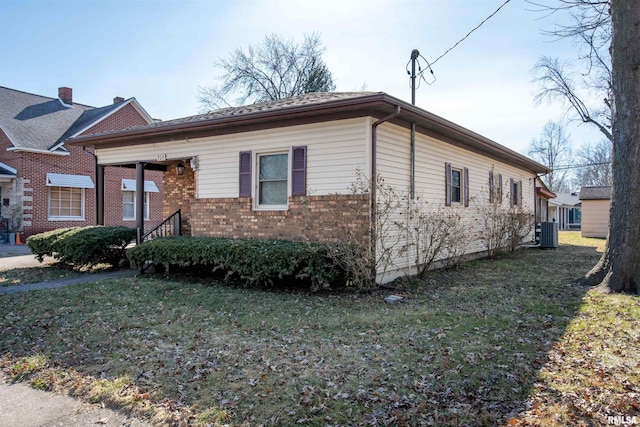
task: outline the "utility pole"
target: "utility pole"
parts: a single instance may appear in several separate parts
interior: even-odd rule
[[[415,200],[415,140],[416,128],[415,123],[411,123],[411,133],[410,148],[411,152],[410,165],[410,196],[411,200]],[[418,50],[414,49],[411,53],[410,60],[411,58],[411,101],[412,105],[415,105],[416,79],[416,61],[420,54]]]
[[[411,101],[412,105],[415,105],[415,98],[416,86],[415,82],[416,78],[416,74],[415,70],[416,66],[416,61],[419,56],[420,55],[418,50],[414,49],[413,51],[412,49],[410,60],[411,58]]]

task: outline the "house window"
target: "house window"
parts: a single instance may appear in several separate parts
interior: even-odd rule
[[[451,196],[451,201],[455,203],[461,203],[461,171],[457,169],[452,169],[451,174],[451,184],[452,182],[451,189],[452,189]]]
[[[287,207],[288,177],[288,153],[278,154],[258,155],[258,207]]]
[[[136,191],[122,191],[123,199],[123,220],[136,220]],[[144,192],[144,219],[149,221],[149,192]]]
[[[510,197],[511,205],[515,206],[522,205],[522,192],[523,190],[522,181],[516,181],[512,179],[510,181],[510,188],[511,192]]]
[[[84,220],[85,194],[84,188],[49,186],[49,208],[48,212],[49,220]]]
[[[136,220],[136,180],[132,179],[122,179],[121,185],[123,201],[123,220]],[[149,220],[150,193],[152,192],[156,193],[160,192],[154,181],[144,181],[144,201],[143,199],[144,207],[144,219]]]
[[[450,207],[452,203],[464,203],[465,208],[469,206],[469,172],[468,168],[460,169],[456,169],[452,168],[451,163],[445,163],[445,205]]]

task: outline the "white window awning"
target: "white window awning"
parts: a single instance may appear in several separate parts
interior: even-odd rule
[[[47,186],[63,187],[82,188],[87,188],[91,189],[95,188],[94,184],[92,180],[89,176],[79,175],[61,174],[51,173],[47,173]]]
[[[122,179],[122,191],[136,191],[136,180],[132,179]],[[159,190],[154,181],[148,181],[144,180],[144,192],[151,192],[158,193]]]

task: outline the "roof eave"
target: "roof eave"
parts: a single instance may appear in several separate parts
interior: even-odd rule
[[[161,136],[170,140],[182,136],[187,138],[190,134],[227,127],[253,124],[357,110],[369,110],[387,114],[395,110],[396,106],[402,107],[398,119],[424,126],[453,140],[461,142],[483,152],[518,165],[535,173],[549,173],[548,168],[520,154],[465,128],[422,109],[384,93],[380,92],[355,98],[341,99],[319,103],[293,106],[270,110],[245,113],[224,117],[217,117],[191,122],[185,122],[149,128],[144,128],[75,137],[67,141],[70,145],[89,146],[97,147],[108,144],[112,146],[131,142],[132,139],[141,139]]]

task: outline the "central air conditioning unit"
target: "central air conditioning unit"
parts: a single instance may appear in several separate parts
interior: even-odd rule
[[[541,248],[558,248],[558,223],[554,222],[541,222],[540,245]]]

